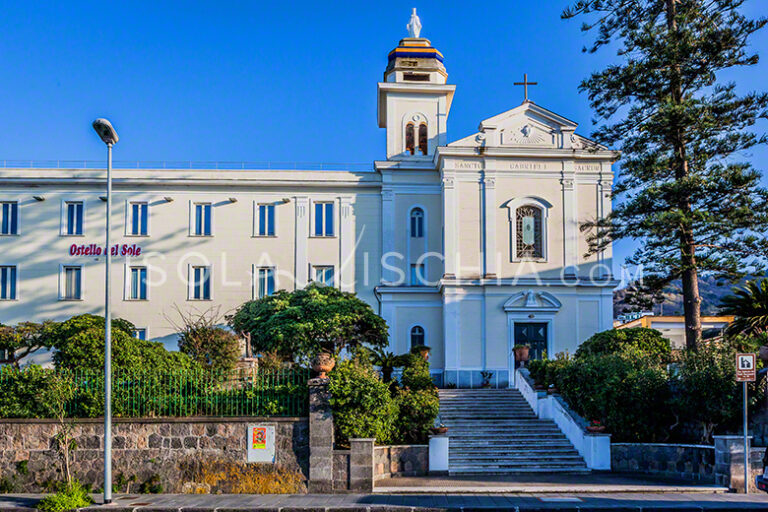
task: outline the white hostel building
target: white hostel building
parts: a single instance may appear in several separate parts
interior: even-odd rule
[[[172,321],[176,308],[204,310],[216,306],[225,314],[244,302],[281,289],[293,290],[315,280],[357,294],[385,318],[390,328],[390,350],[400,353],[421,342],[431,347],[432,370],[439,382],[465,387],[480,385],[482,371],[493,372],[492,384],[507,387],[514,369],[513,345],[528,343],[533,357],[573,350],[593,333],[612,327],[611,250],[587,257],[586,235],[578,224],[607,215],[611,207],[612,164],[618,155],[576,134],[576,123],[528,100],[515,108],[481,121],[477,132],[449,143],[447,125],[456,86],[448,83],[442,54],[414,30],[389,55],[382,82],[378,84],[378,126],[386,131],[386,156],[366,168],[325,170],[211,169],[116,169],[112,215],[114,314],[134,322],[138,336],[174,343]],[[0,170],[0,324],[63,319],[79,313],[103,313],[104,292],[105,169],[6,167]]]

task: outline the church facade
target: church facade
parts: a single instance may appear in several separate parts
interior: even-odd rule
[[[611,207],[612,164],[618,155],[576,134],[577,124],[528,100],[513,109],[480,122],[477,132],[449,143],[446,129],[456,86],[449,84],[442,54],[410,24],[411,33],[389,55],[383,81],[378,84],[378,126],[386,131],[386,158],[374,162],[372,168],[323,170],[217,169],[117,169],[114,173],[113,218],[113,312],[137,325],[136,336],[160,340],[173,347],[176,308],[204,311],[213,308],[225,315],[244,302],[283,289],[301,288],[314,281],[356,293],[388,321],[391,352],[402,353],[419,344],[430,346],[433,376],[444,385],[478,387],[487,371],[493,386],[506,387],[514,374],[514,345],[529,344],[533,358],[573,350],[593,333],[612,327],[611,249],[587,256],[587,234],[578,229],[581,222],[606,216]],[[103,302],[104,169],[55,167],[0,169],[0,324],[59,319],[82,313],[102,313]]]

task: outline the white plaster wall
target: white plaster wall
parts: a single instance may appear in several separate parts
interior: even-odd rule
[[[221,171],[214,176],[223,184],[195,184],[196,179],[214,178],[208,171],[178,171],[179,175],[191,173],[183,186],[164,183],[160,177],[175,178],[171,171],[116,171],[113,199],[112,244],[139,244],[143,253],[129,263],[149,266],[148,301],[124,300],[126,256],[114,257],[111,278],[114,315],[128,319],[141,328],[147,328],[150,339],[165,339],[170,348],[175,348],[173,321],[178,317],[173,307],[202,310],[215,307],[224,315],[252,297],[252,269],[254,265],[277,267],[277,288],[293,289],[296,246],[294,196],[301,195],[312,198],[350,197],[355,214],[349,220],[354,240],[349,239],[353,273],[359,277],[354,289],[376,310],[380,309],[372,289],[380,281],[380,197],[375,173],[362,177],[371,181],[360,188],[360,177],[353,173],[274,171],[269,172]],[[15,174],[43,181],[55,174],[62,182],[41,185],[34,188],[4,185],[0,200],[17,200],[19,204],[20,235],[0,238],[0,264],[18,264],[18,301],[0,301],[0,323],[11,324],[26,321],[61,320],[80,313],[103,314],[103,259],[89,256],[69,256],[69,245],[94,243],[104,247],[104,218],[103,185],[87,179],[98,171],[72,171],[18,170]],[[333,264],[338,271],[341,259],[339,235],[342,227],[339,223],[337,206],[336,237],[327,239],[307,238],[306,249],[308,263]],[[188,300],[188,268],[189,264],[210,264],[212,268],[212,301]],[[59,301],[59,269],[61,264],[82,264],[83,301]],[[83,200],[85,204],[84,236],[60,236],[61,200]],[[149,235],[145,237],[125,236],[125,205],[127,200],[149,201]],[[289,197],[289,203],[276,205],[276,237],[254,237],[254,203],[279,201]],[[213,206],[211,237],[190,236],[190,202],[211,202]],[[363,268],[366,253],[370,263],[367,282]],[[146,182],[142,186],[128,185],[129,180]],[[44,202],[32,200],[33,195],[46,197]],[[2,171],[0,180],[8,179],[9,171]]]

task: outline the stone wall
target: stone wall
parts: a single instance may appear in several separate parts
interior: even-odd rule
[[[276,425],[276,467],[289,471],[299,472],[305,482],[309,472],[309,434],[307,419],[298,418],[206,418],[152,419],[116,419],[113,428],[113,482],[125,482],[121,492],[136,492],[142,483],[159,476],[159,482],[164,492],[182,492],[192,473],[205,461],[246,463],[246,440],[248,424]],[[44,490],[49,483],[63,480],[62,464],[54,437],[61,427],[55,420],[19,420],[5,419],[0,422],[0,479],[15,492],[36,492]],[[95,489],[101,488],[103,480],[103,422],[98,419],[77,420],[72,433],[78,447],[71,456],[72,472],[76,478]]]
[[[350,478],[349,469],[350,471],[350,450],[334,450],[333,455],[333,488],[334,492],[345,492],[349,490]]]
[[[374,450],[374,477],[376,480],[384,478],[403,476],[418,476],[427,475],[429,470],[429,450],[427,445],[404,445],[400,446],[377,446]]]
[[[616,472],[639,473],[709,483],[715,483],[715,446],[695,445],[663,444],[611,443],[611,470]]]

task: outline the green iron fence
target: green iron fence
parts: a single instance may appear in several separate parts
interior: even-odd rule
[[[114,370],[112,378],[112,409],[114,417],[262,416],[307,416],[309,369],[260,370],[252,369],[236,369],[229,371],[186,370],[167,372],[147,370]],[[68,417],[100,417],[103,413],[104,372],[88,370],[57,370],[34,367],[19,370],[11,367],[0,367],[0,418],[58,417],[63,414]]]

